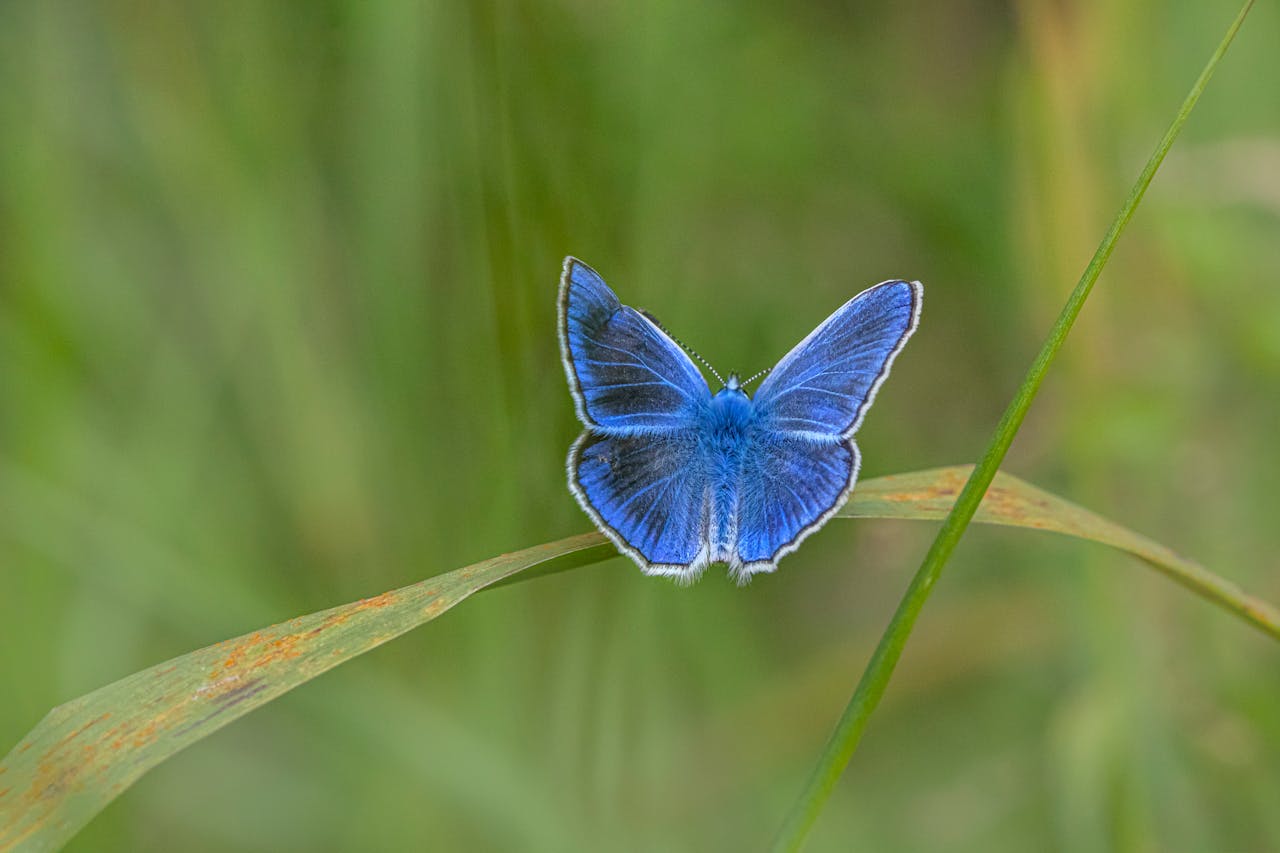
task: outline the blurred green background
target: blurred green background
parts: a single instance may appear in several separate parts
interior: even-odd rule
[[[569,0],[450,3],[52,3],[0,4],[0,754],[56,704],[196,646],[590,527],[564,486],[563,455],[578,431],[555,344],[555,295],[561,258],[571,252],[598,268],[627,302],[650,309],[722,370],[767,367],[852,293],[888,277],[921,278],[928,289],[923,321],[861,433],[865,477],[973,460],[1138,170],[1237,7],[1227,2],[597,3]],[[272,704],[149,774],[74,841],[71,850],[332,850],[737,851],[763,848],[798,791],[934,529],[929,523],[837,522],[744,591],[715,570],[689,590],[644,577],[626,560],[485,593],[436,622]],[[862,747],[811,841],[813,851],[1280,850],[1280,652],[1270,640],[1107,549],[1034,534],[972,529],[935,594]],[[1014,448],[1006,469],[1163,541],[1273,601],[1280,600],[1280,393],[1280,13],[1267,2],[1256,9],[1125,237]]]

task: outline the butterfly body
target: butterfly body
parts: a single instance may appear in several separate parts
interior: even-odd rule
[[[713,397],[697,429],[702,438],[703,451],[701,456],[711,461],[711,470],[706,474],[712,489],[712,518],[716,521],[711,539],[711,562],[724,562],[732,567],[739,562],[735,553],[735,521],[743,468],[752,447],[754,414],[749,397],[740,389],[726,386]]]
[[[889,366],[917,324],[922,290],[917,282],[891,281],[872,288],[847,303],[781,361],[752,398],[734,373],[714,395],[691,360],[652,317],[622,304],[593,269],[570,257],[565,264],[560,300],[560,345],[578,414],[587,428],[569,451],[569,487],[596,525],[646,572],[692,581],[711,563],[724,563],[739,581],[769,570],[835,512],[851,492],[860,465],[853,436]]]

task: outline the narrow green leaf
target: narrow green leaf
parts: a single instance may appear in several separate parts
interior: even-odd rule
[[[480,589],[537,564],[555,560],[599,562],[615,553],[602,536],[593,532],[504,555],[377,596],[284,622],[184,655],[122,679],[54,709],[0,762],[0,850],[56,850],[143,774],[177,752],[301,684],[438,616]]]
[[[0,762],[0,851],[57,849],[148,770],[193,743],[299,685],[435,617],[485,587],[607,560],[617,554],[601,535],[592,532],[487,560],[395,591],[275,625],[162,663],[54,709]],[[1280,638],[1280,612],[1158,544],[1013,477],[999,474],[977,514],[978,521],[1050,531],[1101,542],[1135,555],[1275,637]],[[970,470],[967,466],[930,470],[863,481],[840,515],[845,516],[935,520],[945,516]]]
[[[879,642],[809,780],[788,815],[774,843],[774,851],[799,851],[812,827],[856,749],[866,724],[882,697],[919,614],[998,471],[1052,363],[1061,348],[1119,238],[1138,207],[1155,174],[1253,5],[1253,0],[1247,0],[1214,51],[1139,176],[1062,309],[1045,342],[1004,413],[979,463],[974,467]]]
[[[1104,544],[1133,555],[1180,584],[1238,616],[1261,631],[1280,641],[1280,610],[1189,559],[1152,540],[1006,473],[997,473],[973,519],[983,523],[1030,528],[1059,533]],[[858,486],[860,500],[849,502],[841,512],[841,516],[916,519],[945,519],[974,466],[957,466],[883,477]]]

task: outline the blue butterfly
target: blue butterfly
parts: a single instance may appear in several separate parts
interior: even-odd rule
[[[734,373],[714,396],[698,368],[680,346],[651,316],[624,305],[593,269],[571,256],[565,259],[559,297],[559,336],[563,362],[578,416],[587,428],[572,445],[567,462],[570,489],[596,526],[647,573],[693,582],[710,563],[723,562],[740,584],[755,573],[767,572],[831,517],[853,490],[861,458],[852,438],[901,349],[917,327],[923,294],[921,283],[893,280],[869,288],[839,308],[774,366],[751,399]]]

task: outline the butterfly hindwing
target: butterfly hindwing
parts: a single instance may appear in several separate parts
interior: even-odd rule
[[[918,324],[922,288],[918,282],[888,281],[863,291],[831,315],[778,363],[764,380],[753,400],[762,421],[777,431],[847,438],[857,430],[891,364]]]
[[[607,435],[587,430],[575,443],[569,455],[570,483],[575,495],[599,528],[607,534],[648,573],[693,577],[706,565],[708,530],[708,479],[703,450],[694,430],[677,430],[659,434],[629,435]]]
[[[754,437],[744,461],[738,496],[737,555],[742,564],[736,571],[742,576],[761,571],[773,571],[778,559],[796,548],[805,536],[816,529],[842,504],[855,482],[860,462],[859,453],[852,440],[817,442],[801,437],[776,433]]]
[[[675,342],[649,318],[622,303],[593,269],[571,257],[565,262],[560,295],[560,341],[567,374],[579,416],[586,425],[607,431],[626,432],[689,427],[700,407],[710,399],[710,391],[699,370]]]

